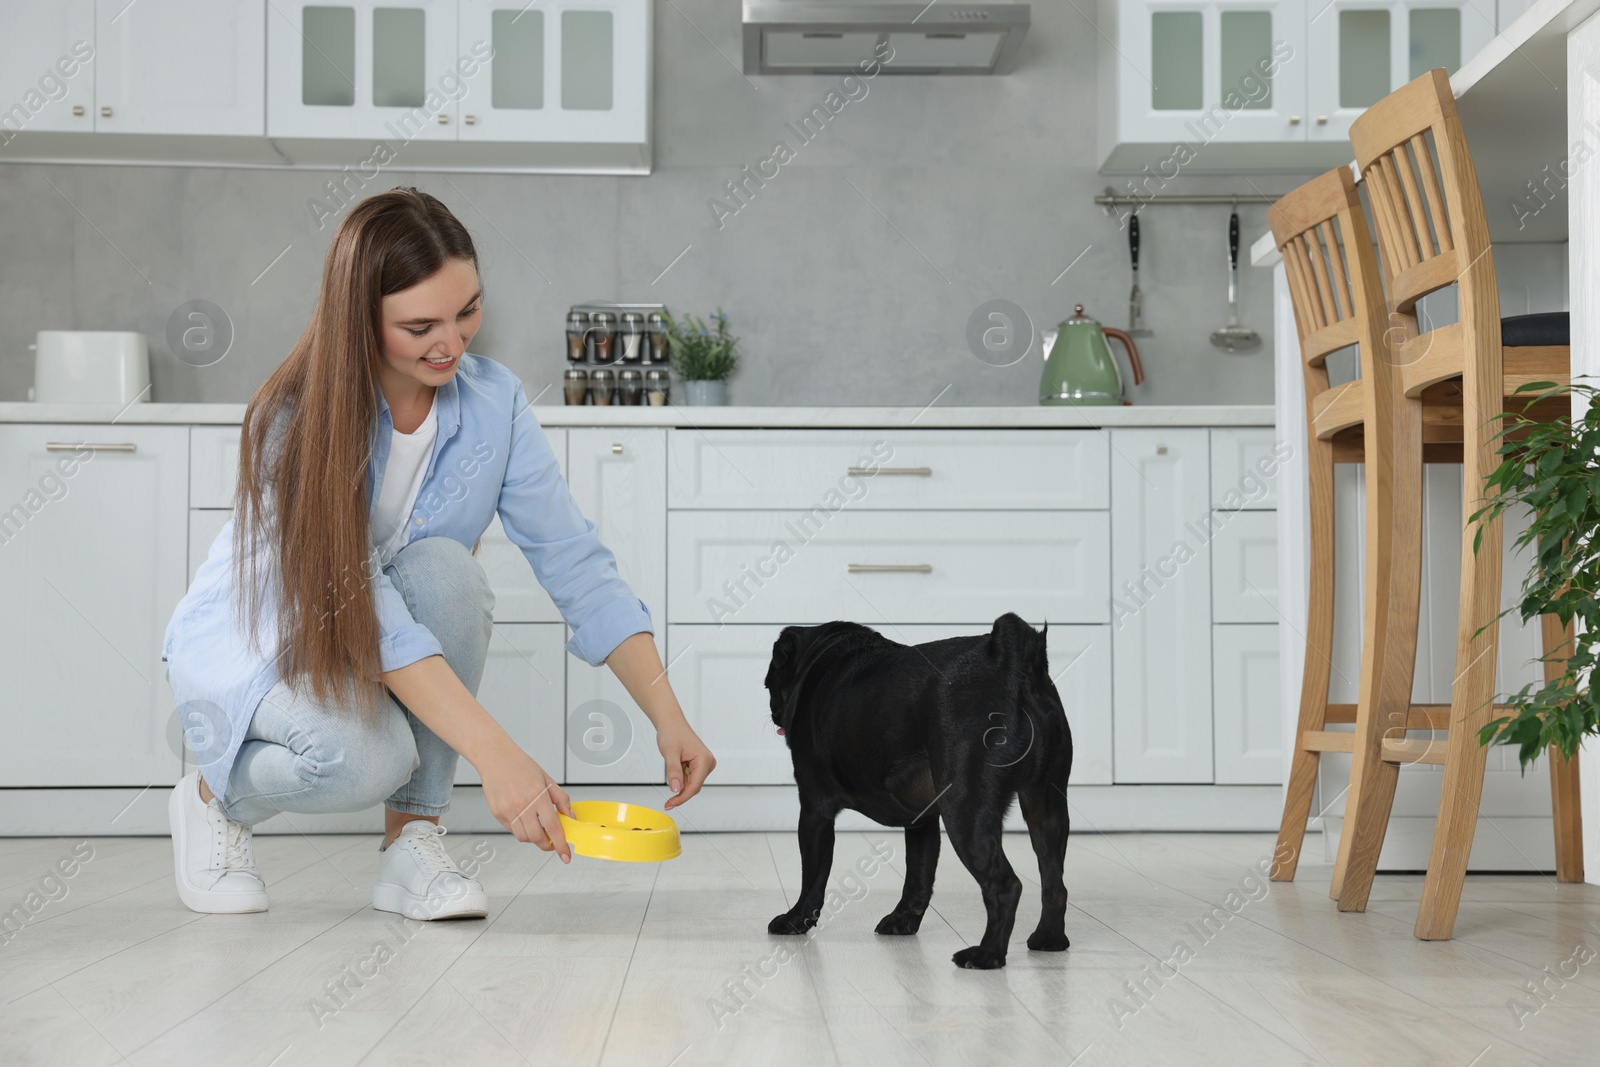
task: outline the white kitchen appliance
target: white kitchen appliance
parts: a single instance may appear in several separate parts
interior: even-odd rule
[[[142,333],[123,331],[42,330],[37,332],[35,349],[35,385],[29,389],[29,400],[41,403],[127,403],[149,400],[150,373],[147,338]]]

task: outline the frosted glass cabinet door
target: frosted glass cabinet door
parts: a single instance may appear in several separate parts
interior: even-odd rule
[[[176,707],[161,655],[166,625],[186,588],[188,524],[188,427],[10,424],[0,430],[0,605],[0,672],[5,679],[5,697],[0,702],[0,786],[143,786],[175,783],[182,772],[181,743],[168,736]],[[90,451],[73,452],[76,443],[90,445]]]
[[[10,3],[4,6],[5,24],[0,36],[0,100],[9,111],[0,122],[0,146],[16,133],[26,131],[92,131],[95,81],[95,0],[58,0],[50,3]]]
[[[649,140],[650,43],[654,5],[642,0],[551,0],[531,6],[524,0],[459,0],[459,36],[463,52],[479,41],[491,42],[495,55],[472,80],[460,106],[463,140],[581,143],[642,143]]]
[[[1194,151],[1209,143],[1303,139],[1305,3],[1295,0],[1120,0],[1117,74],[1123,141],[1185,143]]]
[[[330,0],[324,3],[274,3],[268,25],[268,88],[267,133],[273,137],[379,138],[397,149],[413,139],[455,140],[458,107],[464,79],[456,60],[471,57],[458,46],[455,0]]]
[[[96,0],[96,55],[95,130],[101,132],[261,136],[265,128],[264,83],[267,8],[264,0],[209,0],[203,3],[130,3],[126,0]]]
[[[1496,9],[1493,0],[1336,0],[1308,17],[1308,136],[1314,140],[1347,140],[1350,122],[1366,108],[1432,68],[1443,67],[1452,74],[1466,60],[1483,48],[1496,34]]]

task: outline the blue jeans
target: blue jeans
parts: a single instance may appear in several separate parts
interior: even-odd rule
[[[280,681],[261,699],[229,776],[224,812],[232,819],[252,826],[281,812],[314,813],[361,811],[378,804],[409,814],[436,816],[446,813],[459,755],[389,692],[376,715],[363,714],[360,708],[320,702]],[[414,540],[397,554],[383,572],[392,576],[411,614],[439,640],[446,662],[469,691],[477,695],[492,633],[494,597],[482,567],[462,543],[442,536]]]

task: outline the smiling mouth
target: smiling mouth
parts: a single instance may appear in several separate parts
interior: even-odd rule
[[[436,369],[443,369],[454,364],[458,357],[449,357],[442,361],[437,361],[424,357],[423,361],[429,366]]]

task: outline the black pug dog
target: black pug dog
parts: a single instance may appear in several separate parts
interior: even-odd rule
[[[900,902],[875,928],[879,935],[915,935],[930,901],[940,846],[940,818],[960,859],[979,884],[988,915],[982,942],[953,954],[960,968],[1003,968],[1023,885],[1002,852],[1002,819],[1016,795],[1039,863],[1043,898],[1041,919],[1026,943],[1033,950],[1062,951],[1070,945],[1063,926],[1067,901],[1062,871],[1069,827],[1066,791],[1074,751],[1065,710],[1048,672],[1045,635],[1009,612],[985,635],[956,637],[909,646],[891,640],[863,625],[840,621],[810,627],[786,626],[775,643],[767,677],[772,719],[790,747],[801,806],[798,830],[803,886],[794,908],[770,921],[769,934],[804,934],[818,922],[832,861],[835,816],[846,807],[883,824],[905,827],[907,875]]]

